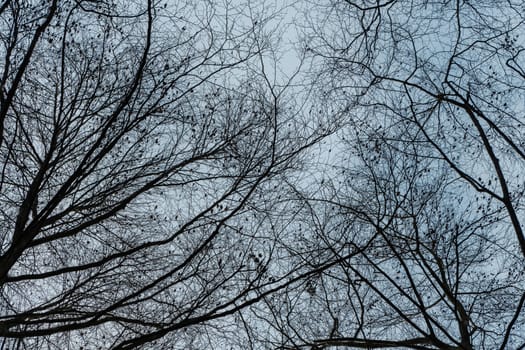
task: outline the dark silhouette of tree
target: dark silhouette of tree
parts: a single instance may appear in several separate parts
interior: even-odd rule
[[[524,281],[521,255],[516,254],[515,243],[504,236],[509,226],[504,220],[506,209],[482,194],[465,197],[469,187],[463,183],[444,166],[436,166],[436,161],[417,156],[418,146],[402,148],[408,153],[401,153],[394,148],[375,148],[372,135],[366,139],[350,138],[347,162],[340,162],[339,175],[334,177],[321,196],[312,194],[303,198],[312,207],[310,227],[315,227],[317,252],[337,263],[304,282],[303,287],[287,294],[287,298],[295,299],[294,305],[280,321],[288,337],[281,348],[298,349],[316,347],[440,349],[504,348],[510,344],[516,348],[523,342],[521,326],[515,320],[523,304],[522,289]],[[316,322],[303,324],[310,314],[316,314]],[[401,146],[401,142],[390,141],[390,145]]]
[[[325,105],[347,116],[348,126],[340,131],[332,147],[332,166],[326,170],[319,187],[298,187],[298,195],[305,203],[302,219],[309,233],[302,240],[307,248],[299,254],[312,260],[333,261],[334,265],[305,280],[302,286],[282,291],[280,302],[269,302],[259,318],[273,326],[273,346],[280,349],[375,348],[421,349],[516,349],[525,347],[522,310],[525,302],[523,212],[523,167],[525,159],[523,139],[524,44],[522,38],[525,28],[522,1],[361,1],[343,0],[311,3],[305,51],[311,54],[318,89]]]
[[[309,13],[298,27],[306,34],[301,71],[282,84],[275,45],[287,31],[272,25],[285,21],[263,3],[217,2],[84,0],[31,2],[3,0],[0,11],[0,349],[262,349],[519,349],[525,347],[522,309],[525,303],[525,236],[523,232],[525,68],[525,9],[521,1],[335,0],[298,4]]]
[[[520,96],[525,85],[525,76],[522,68],[524,47],[520,37],[524,27],[524,19],[520,3],[509,1],[483,1],[477,4],[459,1],[441,3],[393,1],[345,1],[329,4],[327,15],[338,31],[328,41],[326,29],[317,28],[318,41],[312,40],[310,51],[332,64],[324,72],[330,79],[323,82],[338,90],[334,97],[345,108],[363,107],[362,120],[382,113],[387,118],[416,126],[430,148],[426,156],[439,158],[476,191],[486,194],[504,205],[522,253],[525,257],[525,241],[517,201],[523,191],[523,184],[515,173],[516,166],[525,160],[524,156]],[[327,25],[329,32],[333,26]]]
[[[57,1],[27,2],[6,0],[0,6],[1,73],[0,82],[0,243],[0,334],[2,349],[57,349],[206,348],[206,339],[224,337],[235,328],[230,323],[215,320],[231,318],[237,311],[286,285],[292,277],[285,271],[269,279],[273,245],[266,236],[268,221],[261,201],[268,189],[279,184],[290,165],[297,164],[297,156],[324,133],[298,126],[299,121],[285,115],[282,93],[256,68],[268,47],[261,33],[265,18],[250,22],[241,16],[242,9],[211,3],[139,1]]]

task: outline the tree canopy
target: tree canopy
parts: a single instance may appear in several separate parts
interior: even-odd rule
[[[39,2],[3,0],[0,11],[0,349],[494,349],[525,349],[524,309],[525,299],[524,169],[525,163],[525,6],[522,1],[335,0],[286,2],[279,5],[266,1],[190,1],[48,0]]]

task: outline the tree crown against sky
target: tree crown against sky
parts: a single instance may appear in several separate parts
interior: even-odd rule
[[[524,114],[525,62],[523,4],[519,1],[350,1],[296,2],[279,10],[269,2],[46,1],[37,3],[5,0],[1,3],[0,178],[0,336],[3,349],[144,349],[241,348],[297,349],[346,348],[437,349],[500,349],[525,347],[521,312],[525,302],[523,211]],[[280,76],[287,55],[281,51],[292,27],[300,33],[293,58],[301,57],[297,75]]]

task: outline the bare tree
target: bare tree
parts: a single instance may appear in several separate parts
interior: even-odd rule
[[[415,140],[410,147],[403,147],[404,153],[389,147],[375,146],[381,141],[382,133],[364,138],[360,129],[360,136],[346,134],[347,144],[345,160],[341,160],[322,191],[303,192],[299,194],[305,204],[296,219],[294,244],[289,244],[290,250],[307,261],[317,272],[267,298],[265,306],[252,305],[258,318],[252,327],[266,322],[273,336],[257,340],[278,349],[365,348],[441,349],[518,348],[524,344],[522,327],[518,320],[524,301],[522,294],[524,279],[521,255],[516,253],[515,243],[504,236],[510,225],[506,220],[506,208],[485,194],[465,196],[470,188],[439,162],[418,155],[420,143]],[[404,145],[405,140],[394,142],[390,139],[390,145]],[[408,137],[403,126],[403,137]]]
[[[468,2],[454,1],[443,3],[392,1],[337,1],[327,5],[327,23],[333,23],[339,31],[328,38],[320,26],[315,33],[320,40],[314,41],[308,49],[332,64],[324,73],[332,79],[325,82],[337,90],[337,101],[343,104],[342,108],[362,106],[362,122],[370,116],[382,113],[390,119],[389,124],[396,122],[414,124],[425,137],[427,143],[432,146],[427,156],[439,158],[476,191],[488,194],[505,206],[521,251],[525,257],[525,241],[519,217],[519,198],[523,191],[523,184],[516,170],[524,160],[522,125],[522,93],[525,82],[522,65],[524,45],[520,37],[525,25],[520,2],[506,1],[502,2],[484,1],[475,5]],[[360,96],[356,100],[345,96]]]
[[[242,16],[244,9],[212,2],[195,3],[144,1],[57,1],[29,2],[5,0],[1,5],[0,150],[1,165],[0,186],[0,286],[1,296],[0,333],[2,348],[32,349],[129,348],[203,348],[221,343],[206,344],[215,336],[219,339],[236,330],[235,322],[215,322],[232,317],[240,309],[256,302],[296,277],[284,272],[267,279],[274,245],[267,237],[268,217],[259,213],[266,190],[282,181],[281,177],[303,149],[323,135],[297,126],[282,104],[283,96],[263,75],[244,63],[261,56],[267,48],[261,29],[267,19],[253,20]]]
[[[3,349],[135,348],[154,349],[241,348],[318,349],[323,348],[500,349],[525,347],[522,310],[525,303],[525,238],[522,225],[524,180],[521,169],[525,160],[522,95],[525,88],[523,3],[516,1],[331,1],[309,4],[309,30],[303,54],[312,57],[312,96],[298,90],[306,85],[277,84],[278,65],[270,66],[272,30],[265,26],[278,18],[252,3],[134,1],[130,2],[84,0],[31,2],[5,0],[0,5],[1,72],[0,77],[0,336]],[[304,159],[305,150],[336,130],[330,148]]]
[[[306,51],[312,54],[318,87],[325,104],[348,117],[348,127],[340,133],[331,153],[335,158],[319,188],[298,188],[298,194],[305,204],[302,216],[308,232],[303,241],[311,246],[310,261],[319,257],[328,267],[282,294],[280,302],[270,302],[259,318],[274,326],[273,347],[284,349],[347,348],[473,349],[524,348],[522,310],[525,302],[523,212],[523,94],[525,83],[523,72],[524,32],[523,3],[510,1],[349,1],[311,3]]]

